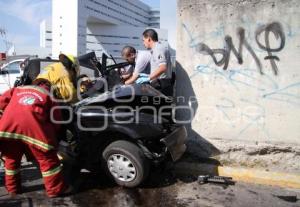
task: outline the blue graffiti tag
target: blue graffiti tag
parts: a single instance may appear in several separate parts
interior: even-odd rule
[[[276,90],[273,91],[269,93],[267,93],[262,96],[263,98],[277,101],[282,102],[288,103],[293,105],[300,106],[300,92],[299,94],[300,88],[300,82],[298,82],[289,85],[283,88]]]
[[[250,127],[255,126],[266,135],[267,138],[271,138],[270,137],[268,130],[265,127],[265,125],[260,123],[262,121],[260,120],[265,120],[266,114],[265,108],[259,104],[257,103],[252,102],[246,99],[242,99],[244,98],[240,99],[241,102],[246,103],[256,108],[258,113],[256,114],[248,114],[243,112],[241,115],[247,118],[249,122],[246,126],[241,129],[237,136],[238,137],[240,136],[247,131]]]

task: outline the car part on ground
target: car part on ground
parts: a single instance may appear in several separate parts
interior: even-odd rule
[[[218,176],[208,175],[201,175],[199,176],[198,177],[198,183],[201,184],[210,183],[214,183],[230,185],[234,185],[235,183],[232,179],[231,177]]]

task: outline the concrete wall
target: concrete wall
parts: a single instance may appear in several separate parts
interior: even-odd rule
[[[177,56],[179,77],[177,91],[178,95],[190,100],[184,104],[192,106],[195,112],[191,125],[193,130],[207,140],[218,138],[225,140],[232,140],[294,144],[300,144],[300,1],[296,0],[178,0],[177,47]],[[182,120],[188,116],[181,116]]]

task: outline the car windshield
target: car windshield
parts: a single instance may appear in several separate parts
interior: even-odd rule
[[[9,74],[13,74],[20,73],[20,65],[21,61],[16,61],[18,62],[14,62],[9,64],[2,69],[3,70],[8,71]]]

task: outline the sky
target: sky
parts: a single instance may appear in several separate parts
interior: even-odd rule
[[[22,47],[39,46],[39,25],[42,20],[47,19],[51,19],[51,0],[0,0],[0,29],[5,28],[6,32],[6,39],[14,43],[15,47]],[[141,1],[155,8],[159,8],[160,4],[160,0],[143,0]],[[4,36],[0,34],[0,52],[5,51],[6,45],[3,40]]]

